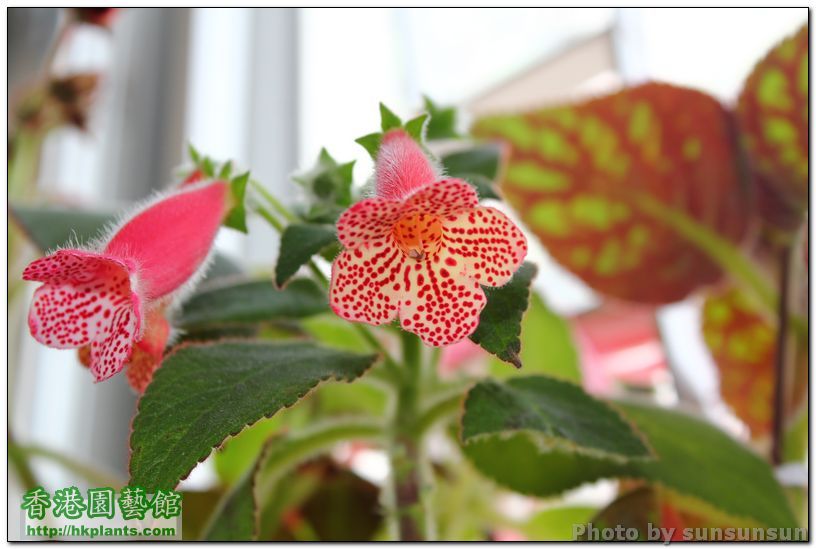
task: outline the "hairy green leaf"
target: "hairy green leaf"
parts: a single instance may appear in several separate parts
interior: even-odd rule
[[[384,133],[392,129],[402,127],[402,120],[396,115],[381,102],[379,106],[381,118],[381,128]]]
[[[448,174],[455,177],[463,177],[463,174],[477,174],[494,181],[498,175],[501,158],[500,151],[498,147],[490,145],[481,145],[472,148],[447,154],[441,158],[442,164]]]
[[[747,519],[772,527],[794,527],[795,521],[782,489],[774,477],[771,467],[750,450],[710,424],[679,412],[642,405],[618,404],[625,414],[647,438],[657,457],[652,461],[635,460],[625,463],[557,450],[542,452],[529,437],[519,434],[507,438],[493,437],[476,440],[464,445],[464,452],[480,471],[502,485],[518,492],[539,497],[551,497],[573,488],[604,478],[634,478],[643,479],[736,518]]]
[[[264,417],[270,417],[283,408],[292,406],[321,382],[331,379],[350,382],[362,375],[376,361],[376,355],[364,355],[328,349],[308,343],[277,343],[239,341],[182,347],[167,356],[141,399],[132,425],[130,467],[131,483],[146,487],[150,491],[159,488],[172,488],[226,439]]]
[[[230,181],[230,189],[233,206],[224,221],[224,225],[244,233],[247,233],[245,200],[246,190],[250,175],[249,171],[237,176]],[[227,179],[231,170],[231,163],[227,162],[221,172],[227,176],[219,176],[223,179]]]
[[[283,287],[292,276],[316,254],[325,248],[337,242],[336,232],[334,227],[330,225],[306,224],[293,224],[286,227],[281,237],[280,250],[275,272],[275,282],[278,287]]]
[[[211,326],[222,325],[256,323],[282,319],[300,318],[324,312],[328,309],[328,302],[324,292],[310,279],[298,279],[283,289],[276,289],[269,280],[243,280],[226,284],[217,284],[201,288],[183,306],[178,319],[178,325],[184,329],[193,330]]]
[[[507,284],[499,288],[487,288],[485,292],[487,297],[487,303],[481,314],[479,324],[476,330],[470,335],[470,339],[489,352],[518,368],[522,366],[519,354],[521,347],[520,339],[522,318],[529,305],[530,286],[537,270],[534,264],[525,261]]]
[[[513,433],[525,433],[543,451],[555,449],[619,461],[650,458],[650,451],[639,434],[618,412],[605,403],[590,396],[578,385],[544,376],[513,377],[502,384],[489,379],[477,383],[469,392],[465,402],[465,410],[462,420],[462,439],[465,444],[480,438],[495,436],[505,437]]]
[[[434,103],[427,95],[424,99],[425,108],[430,117],[426,131],[426,138],[429,140],[454,139],[460,137],[456,130],[456,109],[451,107],[441,108]]]

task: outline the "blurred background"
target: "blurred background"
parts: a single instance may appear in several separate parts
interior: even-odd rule
[[[779,39],[797,30],[809,17],[806,9],[466,9],[167,9],[133,8],[119,10],[104,24],[78,25],[58,32],[65,10],[46,8],[8,9],[10,105],[50,66],[53,74],[99,73],[99,85],[81,128],[65,126],[49,133],[43,145],[36,191],[28,200],[114,211],[169,184],[184,158],[187,141],[214,158],[235,160],[284,200],[296,193],[289,177],[297,169],[310,166],[323,146],[339,161],[356,160],[355,181],[364,182],[372,167],[369,157],[353,140],[377,127],[379,101],[405,117],[421,109],[423,93],[439,104],[461,108],[463,129],[474,116],[543,106],[609,92],[626,85],[655,79],[701,89],[731,105],[752,65]],[[717,373],[699,331],[700,302],[692,299],[637,315],[621,326],[617,317],[586,316],[600,304],[593,292],[549,259],[539,244],[531,253],[542,269],[535,284],[553,310],[571,318],[573,335],[582,352],[585,386],[602,393],[620,379],[649,383],[667,404],[684,398],[736,436],[746,437],[745,429],[720,399]],[[9,310],[9,425],[16,442],[50,448],[123,478],[127,472],[129,423],[135,409],[135,398],[123,375],[95,385],[73,352],[55,350],[36,344],[26,329],[25,314],[34,284],[27,284]],[[223,233],[217,245],[222,252],[257,269],[269,268],[277,254],[276,236],[266,225],[253,222],[248,237]],[[35,463],[37,477],[54,488],[77,482],[66,470],[45,460]],[[184,488],[206,490],[217,478],[206,462],[185,483]],[[9,496],[10,524],[15,524],[20,489],[12,475]],[[364,464],[370,479],[384,478],[386,463],[374,457]],[[614,495],[600,486],[581,495],[600,504]],[[609,337],[611,323],[619,328]]]

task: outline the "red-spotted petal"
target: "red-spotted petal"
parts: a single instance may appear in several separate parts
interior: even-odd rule
[[[330,304],[335,313],[345,319],[379,325],[393,320],[397,314],[400,295],[404,288],[400,281],[403,264],[407,262],[405,256],[390,237],[375,240],[368,244],[345,250],[333,262],[330,292]]]
[[[444,244],[442,261],[450,271],[474,278],[482,285],[491,286],[501,286],[507,283],[522,263],[527,252],[527,244],[526,239],[518,227],[501,212],[491,207],[477,207],[446,217],[443,222]]]
[[[404,206],[403,215],[407,215],[411,213],[422,213],[440,216],[447,216],[478,206],[478,195],[471,185],[464,181],[457,179],[448,179],[437,182],[418,191],[407,199]]]
[[[129,268],[119,260],[78,250],[62,250],[52,255],[35,261],[24,270],[23,279],[44,281],[46,283],[35,292],[28,321],[32,336],[42,344],[60,349],[80,347],[91,344],[91,369],[99,382],[118,372],[129,357],[133,341],[138,338],[140,325],[138,296],[132,291]]]
[[[478,327],[479,316],[486,303],[485,294],[478,283],[446,265],[439,256],[419,262],[412,260],[406,262],[402,278],[406,286],[400,302],[399,314],[401,327],[419,336],[427,345],[442,346],[457,342],[470,335]]]
[[[196,273],[208,255],[225,213],[228,190],[227,184],[219,181],[196,187],[190,186],[156,203],[139,213],[124,225],[113,237],[104,249],[106,254],[116,257],[133,259],[138,265],[140,282],[145,295],[152,299],[160,298],[179,288]]]
[[[400,218],[404,207],[404,203],[378,198],[370,198],[354,204],[341,215],[337,223],[337,234],[340,241],[345,247],[350,248],[374,241],[386,237]]]
[[[402,129],[396,129],[388,132],[384,135],[377,155],[376,164],[375,190],[378,197],[390,200],[400,200],[426,185],[430,184],[437,180],[437,175],[432,165],[422,150],[413,138]]]

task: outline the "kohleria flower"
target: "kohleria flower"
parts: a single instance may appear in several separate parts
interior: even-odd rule
[[[501,286],[509,281],[524,259],[527,249],[525,236],[505,215],[493,208],[478,206],[478,195],[466,181],[442,178],[418,145],[404,130],[396,129],[385,134],[376,161],[375,197],[358,202],[342,214],[337,224],[338,238],[345,248],[333,263],[329,302],[334,312],[345,319],[379,325],[399,317],[402,328],[416,334],[428,345],[442,346],[464,339],[476,329],[486,298],[481,286]]]
[[[180,289],[194,282],[206,261],[227,207],[228,185],[219,181],[190,185],[141,209],[100,245],[91,249],[63,249],[33,262],[24,270],[23,279],[44,282],[35,292],[28,319],[31,334],[41,344],[60,349],[89,347],[89,366],[97,381],[105,380],[121,370],[131,358],[135,343],[142,341],[147,329],[146,320],[156,308],[165,306]],[[168,339],[159,328],[157,337],[154,329],[145,350],[151,354]]]

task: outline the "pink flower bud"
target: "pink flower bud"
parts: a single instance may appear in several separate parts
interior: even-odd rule
[[[105,380],[121,370],[131,357],[134,345],[143,339],[145,332],[145,311],[151,310],[158,300],[168,301],[184,287],[194,283],[204,266],[225,212],[228,190],[225,182],[212,182],[186,187],[143,208],[121,225],[103,245],[95,249],[63,249],[33,262],[24,270],[23,279],[44,282],[35,292],[28,319],[31,334],[39,342],[51,347],[63,349],[90,346],[89,365],[97,381]]]

